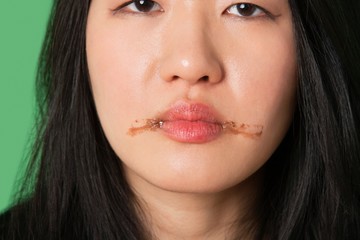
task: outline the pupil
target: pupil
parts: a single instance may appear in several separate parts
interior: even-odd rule
[[[243,16],[250,16],[254,13],[256,9],[254,5],[246,3],[241,3],[243,4],[238,4],[237,7],[238,12]]]
[[[137,9],[142,12],[147,12],[151,11],[151,10],[153,7],[155,3],[153,2],[155,1],[147,0],[137,0],[134,2]]]

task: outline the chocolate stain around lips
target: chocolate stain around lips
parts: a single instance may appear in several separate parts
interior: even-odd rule
[[[240,134],[246,137],[253,138],[258,138],[262,135],[263,131],[263,126],[254,124],[253,125],[241,123],[242,124],[236,124],[235,122],[231,121],[226,121],[228,122],[224,122],[222,125],[223,130],[227,132],[225,133],[230,133],[235,135],[239,135]]]
[[[129,128],[128,132],[128,135],[133,136],[137,135],[145,131],[154,131],[162,127],[162,121],[155,119],[145,119],[143,124],[142,124],[139,126]],[[136,119],[135,124],[139,124],[140,122],[141,121],[137,120]]]
[[[219,123],[221,126],[224,132],[227,133],[237,135],[243,135],[244,137],[253,138],[253,139],[258,138],[262,135],[263,131],[263,127],[262,125],[252,124],[253,125],[247,124],[243,124],[245,123],[238,124],[233,121],[225,121],[227,122]],[[128,130],[127,134],[131,136],[134,136],[144,132],[151,131],[156,131],[156,130],[161,128],[164,122],[158,119],[146,119],[142,121],[137,120],[136,119],[135,124],[140,126],[133,126]]]

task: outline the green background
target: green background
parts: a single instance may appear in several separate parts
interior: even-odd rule
[[[35,110],[35,89],[34,84],[37,61],[44,36],[52,2],[51,0],[20,0],[16,1],[12,0],[1,0],[0,3],[0,212],[6,209],[11,203],[11,196],[16,186],[16,179],[19,179],[19,169],[23,168],[26,164],[26,153],[29,148],[31,140],[31,132]]]

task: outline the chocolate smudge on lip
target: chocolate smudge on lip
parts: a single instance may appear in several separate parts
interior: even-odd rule
[[[261,125],[251,124],[253,125],[247,124],[243,124],[245,123],[238,124],[233,121],[225,121],[227,122],[219,123],[221,126],[224,132],[227,133],[237,135],[242,135],[245,137],[253,138],[254,139],[258,138],[262,135],[263,131],[263,126]],[[134,136],[147,131],[156,131],[156,130],[161,128],[164,122],[164,121],[157,119],[145,119],[142,121],[137,120],[136,119],[135,124],[140,126],[133,126],[128,130],[127,134],[131,136]]]

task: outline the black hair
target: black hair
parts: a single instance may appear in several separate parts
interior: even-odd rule
[[[356,13],[360,6],[358,1],[313,1],[290,1],[292,11],[297,43],[299,75],[297,110],[293,123],[283,147],[278,149],[281,156],[271,160],[268,175],[268,208],[268,215],[267,230],[274,239],[358,239],[360,235],[360,199],[359,186],[360,182],[359,129],[359,89],[360,72],[357,66],[360,61],[359,35],[355,28],[360,22]]]
[[[360,34],[358,30],[360,4],[358,0],[289,0],[292,11],[297,44],[298,76],[297,105],[292,125],[282,143],[265,166],[266,178],[265,194],[262,203],[261,221],[258,239],[360,239],[360,146],[359,139],[360,125]],[[133,193],[127,183],[122,170],[121,162],[110,146],[99,123],[90,87],[85,48],[85,35],[90,0],[55,0],[39,63],[37,82],[39,114],[37,125],[37,136],[24,182],[15,204],[7,214],[8,224],[0,230],[5,239],[127,239],[151,239],[150,233],[143,227],[142,215]]]

